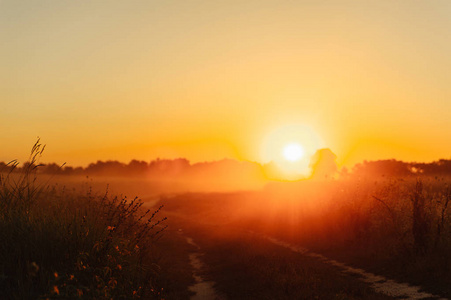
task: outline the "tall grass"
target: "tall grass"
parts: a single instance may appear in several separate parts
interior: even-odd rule
[[[381,177],[368,179],[346,178],[321,182],[303,181],[289,185],[273,185],[261,193],[243,195],[235,207],[249,207],[245,209],[230,209],[229,215],[240,213],[237,223],[241,226],[301,244],[316,251],[321,251],[340,259],[348,259],[357,264],[365,264],[365,267],[377,269],[382,273],[387,272],[400,274],[419,284],[427,281],[441,281],[441,289],[445,286],[451,286],[451,177],[432,177],[421,176],[417,178],[411,177],[385,178]]]
[[[138,198],[132,199],[113,197],[107,194],[99,195],[89,190],[83,193],[37,183],[35,171],[39,166],[38,161],[44,148],[38,141],[34,146],[29,161],[21,174],[5,173],[0,176],[0,299],[89,298],[106,299],[159,298],[160,290],[157,286],[158,267],[152,254],[153,243],[165,227],[161,224],[166,218],[157,219],[161,207],[154,211],[144,211],[142,207],[143,203]],[[13,167],[18,163],[14,161],[9,165]]]

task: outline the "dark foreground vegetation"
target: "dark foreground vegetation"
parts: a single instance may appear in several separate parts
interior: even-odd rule
[[[38,142],[33,149],[30,162],[20,175],[8,173],[1,174],[0,183],[0,299],[33,299],[60,298],[107,299],[160,298],[163,292],[159,272],[159,266],[155,264],[154,240],[159,236],[164,218],[157,220],[159,211],[142,210],[143,203],[136,198],[132,200],[124,198],[111,197],[107,194],[98,195],[89,190],[84,193],[54,188],[44,185],[38,184],[34,175],[37,167],[37,161],[43,150]]]

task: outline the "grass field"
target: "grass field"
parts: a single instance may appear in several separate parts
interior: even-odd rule
[[[450,297],[450,222],[447,204],[449,200],[449,179],[429,178],[422,181],[401,179],[388,179],[381,182],[361,183],[356,187],[347,181],[312,183],[307,182],[270,187],[263,191],[234,193],[186,194],[162,200],[171,219],[185,216],[184,227],[191,228],[189,232],[205,250],[205,259],[210,267],[210,278],[218,283],[218,290],[233,298],[252,298],[254,294],[259,298],[269,295],[282,298],[286,295],[305,295],[306,300],[317,293],[320,298],[327,299],[336,297],[353,298],[380,297],[353,281],[346,291],[332,288],[336,282],[340,282],[340,275],[327,271],[321,275],[312,275],[322,282],[316,291],[312,286],[302,291],[301,285],[310,281],[295,276],[296,272],[313,265],[311,271],[328,270],[325,266],[295,256],[246,234],[250,231],[262,233],[305,246],[328,257],[404,282],[422,286],[428,291],[435,294]],[[347,287],[345,278],[338,286]],[[260,288],[251,287],[255,281]],[[333,292],[327,295],[329,287]]]
[[[158,283],[159,268],[155,263],[154,240],[162,229],[164,218],[160,217],[159,209],[146,211],[142,209],[143,202],[136,198],[130,199],[111,196],[106,192],[98,194],[89,189],[85,192],[69,190],[52,186],[40,184],[35,177],[36,162],[43,149],[36,143],[32,153],[31,162],[22,174],[1,173],[0,184],[0,260],[0,289],[3,299],[87,298],[112,299],[151,298],[159,298],[162,291]]]
[[[322,262],[273,244],[262,238],[263,234],[306,247],[325,256],[382,275],[420,286],[437,295],[451,298],[451,223],[449,203],[451,199],[450,178],[415,178],[349,179],[271,183],[261,190],[217,193],[186,193],[157,197],[141,182],[114,182],[112,189],[117,191],[126,184],[125,190],[148,195],[147,203],[138,199],[112,195],[92,180],[80,186],[80,179],[68,178],[51,182],[36,178],[37,159],[43,149],[36,145],[29,165],[23,173],[2,173],[0,185],[0,290],[2,299],[90,298],[103,299],[188,299],[194,295],[192,287],[200,279],[213,282],[217,294],[230,299],[386,299],[390,297],[376,292],[360,280]],[[206,266],[195,272],[191,261],[194,253]],[[187,237],[194,240],[199,249],[187,243]]]

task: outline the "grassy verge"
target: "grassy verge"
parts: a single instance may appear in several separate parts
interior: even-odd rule
[[[451,278],[449,272],[443,262],[448,254],[440,256],[436,253],[428,253],[422,256],[414,256],[407,253],[405,257],[399,256],[388,257],[383,259],[365,249],[338,247],[330,247],[326,248],[313,246],[311,249],[328,257],[358,268],[362,268],[372,273],[382,275],[400,282],[406,282],[410,284],[423,287],[426,292],[443,296],[441,297],[451,298]]]
[[[163,228],[161,223],[165,218],[158,220],[159,211],[142,210],[143,203],[137,198],[131,200],[104,195],[97,195],[89,191],[82,193],[38,185],[34,173],[37,167],[37,160],[44,149],[36,142],[24,173],[17,176],[2,174],[0,180],[0,268],[0,289],[2,299],[90,298],[103,299],[161,298],[162,290],[158,283],[160,268],[156,263],[154,240]]]

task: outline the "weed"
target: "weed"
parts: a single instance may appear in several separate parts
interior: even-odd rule
[[[18,164],[15,160],[9,164],[9,171],[0,177],[0,259],[0,291],[2,299],[88,298],[107,299],[158,298],[161,290],[155,285],[159,270],[152,253],[153,244],[164,228],[163,224],[166,218],[157,219],[162,207],[152,211],[142,209],[143,202],[137,198],[132,199],[113,197],[108,194],[98,195],[89,190],[85,193],[69,192],[64,189],[36,183],[36,170],[39,166],[38,161],[45,147],[37,141],[32,150],[29,162],[25,164],[24,172],[15,175],[12,171]]]

